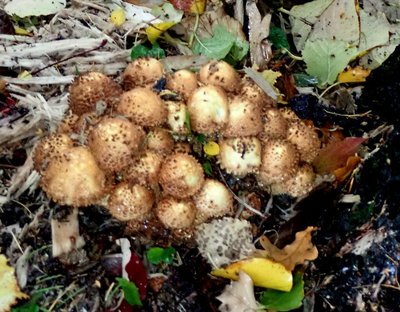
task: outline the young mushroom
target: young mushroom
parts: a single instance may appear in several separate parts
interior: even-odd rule
[[[208,85],[212,85],[221,87],[228,92],[232,92],[237,90],[240,88],[241,84],[240,76],[232,66],[224,61],[212,61],[202,67],[199,72],[199,80],[204,84]]]
[[[193,202],[189,199],[177,199],[173,197],[166,197],[159,201],[156,210],[156,214],[158,218],[165,227],[171,229],[181,229],[190,227],[193,223],[195,219],[196,215],[196,208]]]
[[[181,69],[167,76],[167,81],[166,88],[175,92],[181,95],[184,99],[188,99],[190,96],[198,86],[198,82],[196,74],[190,71],[185,69]]]
[[[167,129],[161,128],[155,128],[151,130],[147,133],[146,140],[146,148],[154,151],[158,153],[163,155],[167,155],[171,153],[173,151],[175,142],[171,134]]]
[[[163,77],[164,73],[164,66],[158,59],[145,57],[143,58],[139,58],[130,63],[125,70],[122,76],[124,89],[129,90],[139,86],[141,87],[150,86],[154,85],[157,81]]]
[[[146,150],[143,154],[134,159],[133,163],[129,165],[125,173],[125,178],[129,181],[143,185],[151,187],[155,186],[158,182],[158,178],[161,167],[163,160],[163,156],[155,152],[150,150]]]

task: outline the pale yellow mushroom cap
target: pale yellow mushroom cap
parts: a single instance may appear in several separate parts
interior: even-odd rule
[[[165,227],[171,229],[181,229],[190,227],[193,223],[195,219],[196,215],[196,208],[194,204],[191,200],[187,199],[177,199],[173,197],[164,197],[158,204],[156,210],[156,214],[158,218]]]
[[[241,88],[241,80],[239,75],[235,69],[231,65],[224,61],[212,61],[202,67],[199,72],[199,79],[203,84],[210,85],[218,86],[229,92],[233,92]]]

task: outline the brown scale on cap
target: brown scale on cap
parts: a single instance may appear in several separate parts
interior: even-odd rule
[[[287,120],[283,117],[279,110],[275,108],[269,108],[265,110],[263,115],[264,123],[263,127],[264,129],[260,136],[261,140],[264,141],[270,139],[285,139],[287,135],[287,132],[289,124]]]
[[[280,112],[283,117],[290,122],[293,121],[297,121],[301,120],[292,109],[285,107],[278,110],[280,111]]]
[[[152,150],[157,153],[161,154],[166,155],[170,154],[173,151],[175,142],[171,134],[167,129],[161,128],[155,128],[151,130],[147,133],[146,140],[146,148]]]
[[[234,137],[255,136],[259,134],[263,129],[262,118],[262,112],[259,106],[245,98],[236,96],[230,100],[229,105],[229,115],[228,122],[224,130],[222,131],[224,136],[229,137]]]
[[[123,182],[116,186],[112,192],[108,200],[108,208],[112,216],[121,221],[143,221],[149,216],[154,203],[154,196],[152,192],[144,186],[137,184],[132,185]]]
[[[42,176],[40,183],[47,196],[59,204],[77,207],[87,206],[95,203],[104,195],[106,179],[104,173],[99,167],[94,157],[87,147],[73,147],[66,150],[58,157],[52,159]]]
[[[198,86],[198,82],[196,74],[186,69],[182,69],[177,71],[172,74],[168,75],[167,79],[166,88],[171,90],[183,96],[184,99],[188,99],[194,91]]]
[[[190,154],[192,151],[191,145],[189,143],[183,142],[176,142],[174,146],[174,153],[179,153]]]
[[[202,67],[199,72],[199,79],[203,84],[210,85],[219,86],[228,92],[233,92],[241,88],[241,80],[239,75],[233,67],[229,64],[224,61],[212,61]]]
[[[71,138],[66,134],[54,134],[42,139],[36,147],[33,154],[34,168],[39,172],[41,172],[46,169],[46,168],[51,161],[53,159],[61,156],[64,151],[74,146],[74,144]]]
[[[153,151],[147,150],[141,155],[136,158],[131,165],[127,168],[125,176],[126,179],[135,183],[138,183],[142,185],[147,185],[151,187],[158,183],[158,178],[161,167],[163,160],[163,156]]]
[[[97,124],[93,128],[89,134],[88,145],[99,164],[101,168],[107,172],[116,172],[121,170],[132,162],[133,156],[138,153],[144,139],[145,134],[143,130],[140,126],[135,125],[126,119],[117,117],[105,117]]]
[[[185,198],[193,195],[202,187],[204,180],[204,175],[203,168],[193,156],[180,153],[176,153],[169,156],[164,162],[161,168],[159,178],[159,182],[161,185],[165,194],[171,195],[177,198]]]
[[[274,100],[269,96],[249,78],[244,78],[243,80],[243,84],[241,89],[240,96],[247,98],[250,101],[258,105],[263,109],[269,108],[276,107],[276,101]]]
[[[306,162],[311,163],[317,155],[320,149],[321,143],[318,137],[318,135],[313,127],[308,126],[299,120],[298,122],[294,121],[289,124],[287,137],[290,142],[296,146],[298,151],[299,151],[301,160]]]
[[[197,88],[193,93],[187,104],[192,127],[194,131],[205,134],[211,134],[224,128],[228,120],[229,113],[228,108],[228,99],[224,90],[219,87],[210,85]]]
[[[261,155],[262,151],[261,142],[255,137],[245,137],[241,138],[232,138],[219,141],[220,151],[218,157],[218,161],[221,168],[226,170],[227,172],[236,176],[241,177],[251,173],[257,172],[261,164]]]
[[[75,126],[80,118],[80,116],[76,114],[72,113],[71,109],[70,111],[69,109],[67,113],[66,113],[64,118],[59,125],[57,131],[59,133],[64,133],[69,134],[74,132]]]
[[[270,140],[263,145],[262,162],[259,173],[259,181],[266,186],[274,183],[280,183],[293,176],[298,168],[299,160],[299,154],[295,146],[287,140]]]
[[[73,113],[79,115],[86,113],[92,112],[97,110],[99,106],[106,106],[110,111],[118,102],[119,96],[121,95],[122,91],[121,87],[109,77],[99,72],[89,72],[84,74],[83,74],[76,78],[70,87],[70,108]]]
[[[164,67],[162,63],[158,60],[154,58],[140,58],[135,60],[127,66],[122,76],[123,82],[123,86],[125,90],[129,90],[135,87],[139,86],[143,87],[147,85],[152,86],[157,81],[163,77],[164,73]]]
[[[116,108],[116,112],[125,116],[131,119],[133,123],[143,126],[150,126],[148,127],[158,126],[166,122],[167,116],[167,107],[158,95],[149,89],[141,87],[137,87],[129,91],[124,92],[119,103]]]
[[[231,193],[224,184],[216,180],[211,179],[207,179],[199,192],[195,194],[193,200],[197,209],[196,219],[195,223],[198,224],[202,223],[211,218],[220,217],[229,214],[233,213],[233,198]]]
[[[158,218],[165,227],[171,229],[179,229],[186,228],[190,227],[193,223],[195,219],[197,210],[194,204],[191,200],[187,199],[177,199],[173,197],[164,197],[158,204],[156,210],[156,214]]]

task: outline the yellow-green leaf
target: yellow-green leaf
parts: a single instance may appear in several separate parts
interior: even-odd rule
[[[203,149],[205,153],[209,156],[215,156],[219,154],[220,153],[220,149],[219,144],[213,141],[210,141],[204,145]]]
[[[176,24],[175,22],[163,22],[157,24],[148,26],[146,29],[146,33],[149,41],[153,44],[154,44],[159,37],[167,30]]]
[[[113,24],[117,27],[123,25],[126,19],[126,17],[124,9],[120,7],[111,12],[110,19]]]

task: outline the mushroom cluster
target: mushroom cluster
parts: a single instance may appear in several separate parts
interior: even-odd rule
[[[121,78],[121,84],[100,73],[92,72],[80,75],[70,87],[70,110],[56,133],[44,138],[36,147],[34,157],[35,167],[41,175],[41,186],[50,198],[59,204],[82,207],[97,203],[106,204],[111,214],[122,221],[137,222],[153,219],[158,220],[165,228],[174,230],[190,228],[214,218],[232,214],[234,205],[231,191],[218,180],[206,178],[202,166],[196,158],[187,139],[192,131],[217,140],[220,150],[217,161],[221,168],[238,177],[255,174],[260,184],[274,194],[288,193],[294,196],[302,196],[312,188],[315,175],[310,163],[318,152],[320,143],[313,126],[307,125],[288,109],[278,109],[275,102],[247,77],[243,77],[224,61],[213,61],[202,67],[198,74],[185,69],[166,74],[162,62],[151,58],[142,58],[134,61],[127,67]],[[160,81],[165,81],[165,89],[160,91]]]

